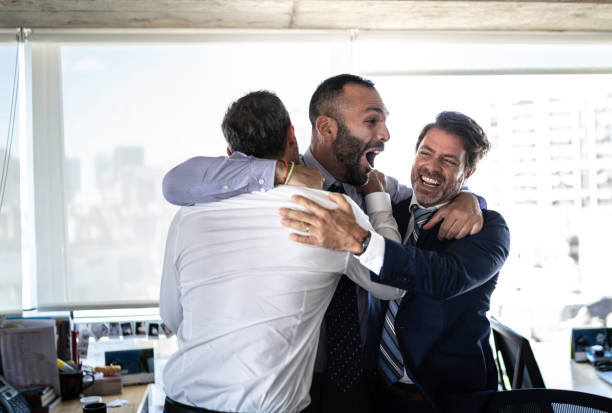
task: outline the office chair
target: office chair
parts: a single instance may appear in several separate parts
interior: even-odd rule
[[[490,317],[491,326],[496,350],[496,357],[498,368],[500,382],[504,390],[516,389],[539,388],[546,388],[544,382],[528,340],[503,324],[493,317]],[[508,380],[504,380],[504,372],[507,376]],[[511,384],[508,388],[508,382]]]
[[[588,393],[567,390],[545,389],[522,389],[518,390],[502,391],[493,393],[480,413],[612,413],[612,399]]]

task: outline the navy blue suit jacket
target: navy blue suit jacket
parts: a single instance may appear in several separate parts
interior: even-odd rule
[[[489,343],[490,327],[486,314],[489,309],[491,295],[496,285],[499,271],[508,255],[510,240],[508,228],[500,213],[483,209],[484,224],[481,232],[460,240],[437,240],[439,225],[427,231],[421,231],[416,248],[385,239],[384,263],[379,275],[372,273],[372,280],[407,290],[395,319],[395,329],[408,376],[423,390],[428,399],[438,411],[446,411],[453,396],[497,389],[497,372],[492,350]],[[375,375],[382,328],[388,302],[379,300],[370,295],[365,356],[367,368]],[[403,238],[406,232],[410,216],[409,199],[394,206],[393,211]]]

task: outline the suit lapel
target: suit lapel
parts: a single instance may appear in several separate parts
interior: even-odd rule
[[[405,354],[405,365],[413,374],[427,357],[444,330],[443,302],[426,296],[417,296],[407,292],[403,298],[396,317],[396,331],[402,330],[406,332],[402,354]],[[420,231],[416,247],[421,249],[437,251],[444,242],[437,239],[440,223],[431,229]]]
[[[411,197],[399,203],[393,205],[393,215],[398,225],[398,229],[403,240],[407,231],[408,225],[410,218],[410,208]]]
[[[434,245],[438,242],[437,237],[437,233],[439,230],[439,224],[434,227],[428,230],[420,229],[419,235],[416,246],[417,248],[434,249],[426,247]]]

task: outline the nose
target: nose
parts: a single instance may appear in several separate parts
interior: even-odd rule
[[[389,141],[390,137],[390,134],[387,127],[386,128],[386,124],[383,124],[383,125],[380,132],[379,131],[378,137],[382,142],[386,142]]]
[[[428,173],[438,173],[442,171],[442,159],[441,159],[437,157],[433,157],[433,158],[426,160],[422,162],[422,166],[426,171]]]

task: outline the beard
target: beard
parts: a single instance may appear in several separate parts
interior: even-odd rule
[[[383,149],[383,143],[370,142],[364,145],[358,138],[350,134],[346,126],[343,121],[337,120],[338,126],[338,130],[336,140],[331,144],[337,161],[342,165],[345,173],[345,183],[355,186],[360,186],[365,185],[368,181],[368,176],[369,170],[365,172],[361,172],[361,158],[366,151],[372,148],[376,148]],[[373,157],[371,166],[373,167]]]

